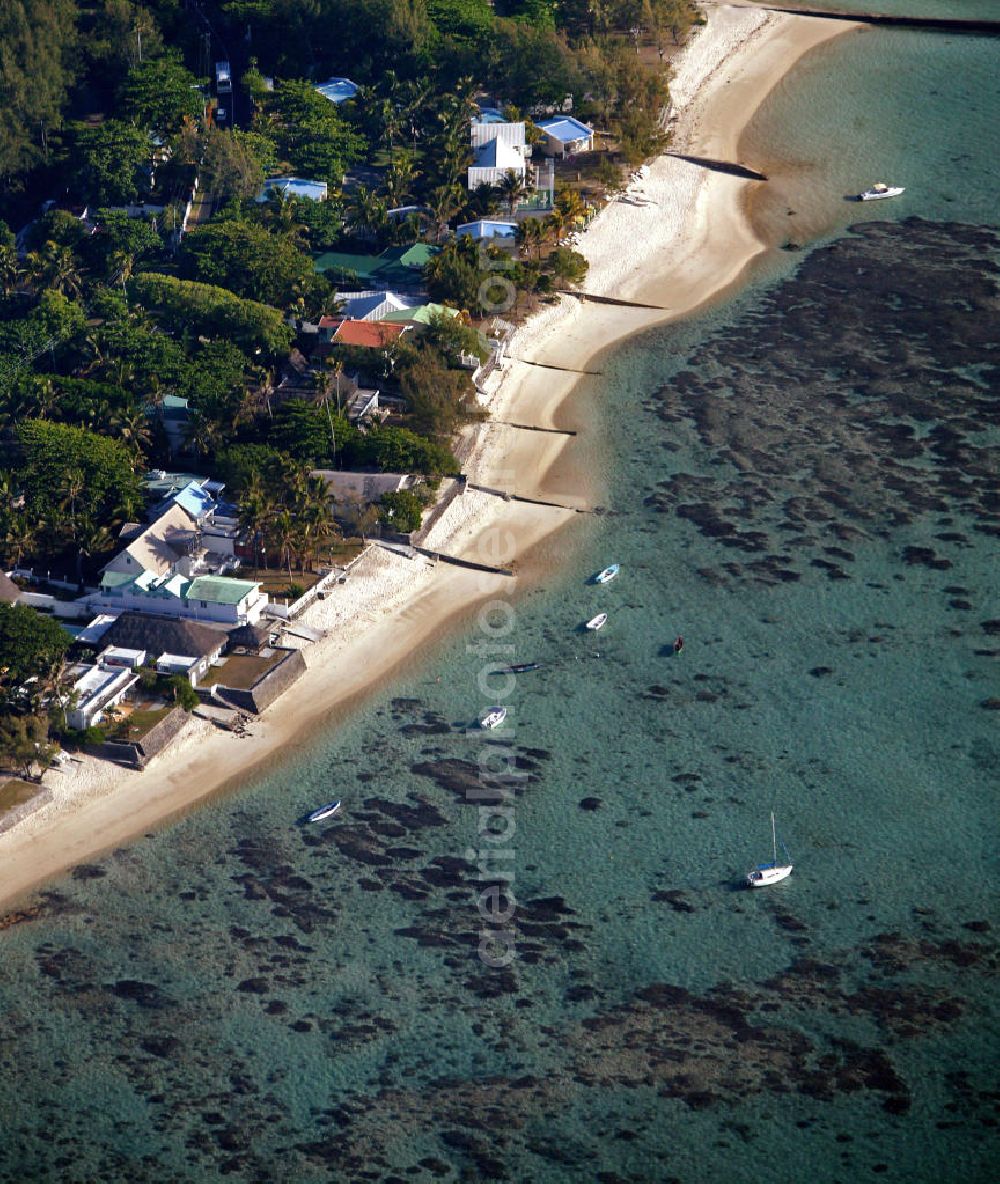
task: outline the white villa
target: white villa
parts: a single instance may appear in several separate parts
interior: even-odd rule
[[[546,155],[563,157],[592,150],[594,141],[594,129],[569,115],[542,120],[537,125],[545,136],[544,151]]]
[[[71,728],[83,730],[101,722],[107,709],[120,703],[130,689],[138,680],[138,675],[129,667],[108,667],[100,664],[75,666],[71,671],[74,681],[70,689],[72,706],[67,712],[67,722]]]
[[[191,579],[179,574],[157,575],[148,570],[134,576],[119,572],[105,570],[99,592],[88,599],[91,609],[113,612],[133,611],[233,626],[258,623],[268,602],[268,595],[261,591],[259,582],[228,577],[203,575]]]
[[[526,143],[525,122],[506,122],[482,118],[471,121],[471,140],[474,156],[473,164],[468,168],[467,185],[470,191],[484,184],[494,186],[498,185],[508,172],[513,172],[523,180],[526,174],[530,149]]]

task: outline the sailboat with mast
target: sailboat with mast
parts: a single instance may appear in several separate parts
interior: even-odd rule
[[[771,812],[772,832],[773,860],[770,864],[759,864],[747,874],[746,880],[748,888],[758,888],[774,884],[788,877],[793,869],[787,850],[782,842],[782,846],[787,863],[779,864],[777,858],[777,847],[775,815]]]

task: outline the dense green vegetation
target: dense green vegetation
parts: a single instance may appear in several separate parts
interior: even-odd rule
[[[202,0],[197,22],[177,0],[10,0],[0,8],[0,560],[9,565],[41,559],[81,577],[107,558],[121,523],[138,512],[138,477],[148,465],[174,460],[161,418],[165,398],[188,401],[182,459],[206,472],[242,460],[284,457],[299,466],[364,466],[419,472],[432,480],[458,469],[449,442],[459,425],[478,414],[467,364],[484,353],[482,337],[467,320],[511,310],[584,277],[584,260],[559,242],[585,211],[577,191],[564,187],[550,215],[522,223],[517,260],[465,240],[446,242],[427,270],[429,294],[466,314],[441,319],[385,351],[335,349],[308,397],[272,397],[301,320],[337,311],[334,287],[312,264],[322,249],[373,251],[422,238],[440,242],[454,221],[513,208],[519,195],[513,180],[494,191],[468,192],[469,120],[478,101],[491,94],[517,119],[572,98],[573,114],[599,123],[627,160],[655,144],[666,91],[663,72],[637,67],[638,38],[653,46],[681,37],[692,17],[689,0],[496,0]],[[405,420],[363,432],[348,423],[339,404],[340,375],[354,373],[402,399]],[[215,119],[207,69],[226,44],[238,52],[228,122]],[[322,204],[277,194],[257,202],[266,175],[291,173],[328,183],[330,199]],[[346,74],[362,86],[356,101],[335,106],[314,90],[313,81]]]
[[[385,495],[376,506],[341,506],[337,517],[364,535],[379,520],[390,530],[415,530],[439,480],[460,470],[451,446],[457,429],[481,415],[470,373],[487,358],[486,333],[495,312],[514,317],[554,291],[583,281],[587,263],[564,241],[590,211],[578,176],[561,175],[554,209],[520,222],[516,255],[451,236],[456,222],[515,211],[526,190],[516,176],[469,193],[470,118],[484,100],[503,106],[506,119],[525,120],[529,144],[542,138],[531,118],[566,110],[600,128],[604,145],[587,176],[608,187],[658,143],[667,92],[662,49],[682,38],[695,13],[688,0],[198,0],[6,0],[0,7],[0,565],[28,565],[83,586],[115,552],[122,524],[142,517],[141,477],[151,466],[178,467],[220,477],[235,501],[255,568],[309,571],[338,538],[326,483],[313,469],[360,469],[417,475],[417,487]],[[336,287],[314,262],[323,251],[370,255],[422,241],[440,248],[423,275],[430,298],[451,307],[379,349],[318,343],[314,322],[339,310]],[[50,760],[49,715],[62,730],[56,693],[69,638],[51,618],[0,603],[0,763],[30,776]],[[389,422],[350,423],[344,400],[359,384],[380,389],[394,408]],[[275,175],[325,182],[329,200],[316,202],[261,189]],[[348,76],[361,87],[355,100],[334,105],[314,88],[332,75]],[[206,73],[232,50],[234,90],[217,96]],[[181,679],[177,699],[190,708],[193,692]]]

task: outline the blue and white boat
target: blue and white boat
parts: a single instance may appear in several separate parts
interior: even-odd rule
[[[787,850],[782,842],[783,851],[788,862],[780,865],[777,860],[777,845],[775,823],[775,816],[771,812],[772,829],[773,859],[771,863],[758,865],[747,874],[746,880],[748,888],[757,888],[770,885],[781,881],[789,876],[793,869]]]
[[[604,569],[594,577],[594,583],[603,585],[609,582],[618,576],[620,572],[620,564],[614,563]]]
[[[500,706],[493,706],[480,719],[480,728],[492,730],[500,726],[505,720],[507,715],[507,711],[506,707]]]
[[[340,810],[342,802],[338,799],[316,809],[307,816],[307,821],[312,822],[317,822],[333,815]]]

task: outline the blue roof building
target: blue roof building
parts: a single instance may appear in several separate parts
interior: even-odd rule
[[[570,116],[562,116],[541,121],[537,125],[545,136],[545,154],[563,156],[592,150],[594,133],[593,128]]]
[[[346,78],[335,77],[315,87],[318,92],[331,101],[338,104],[355,98],[359,89],[358,85]]]
[[[328,196],[328,183],[323,181],[309,180],[292,177],[277,177],[267,179],[264,183],[263,189],[256,199],[258,203],[267,201],[272,191],[277,191],[288,197],[295,197],[304,198],[315,201],[325,201]]]
[[[516,236],[517,226],[515,222],[488,220],[484,219],[460,225],[456,228],[456,237],[469,236],[475,241],[490,240],[506,240],[513,241]]]

